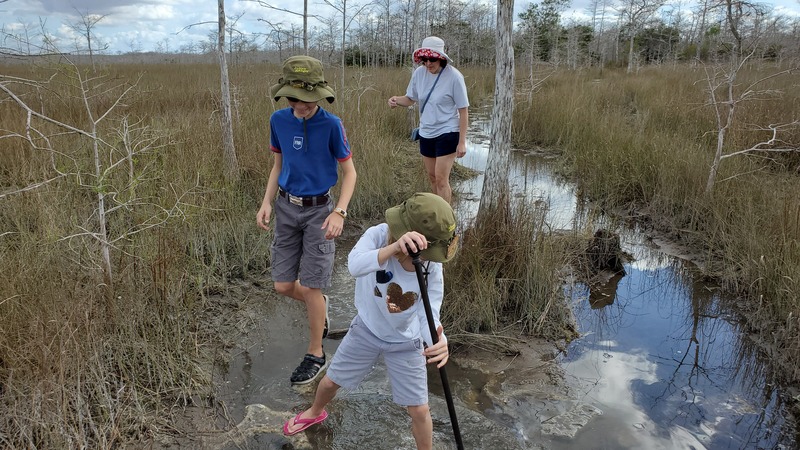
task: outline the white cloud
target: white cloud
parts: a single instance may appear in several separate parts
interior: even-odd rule
[[[129,51],[138,44],[143,51],[153,50],[157,42],[170,40],[170,50],[176,50],[182,45],[205,39],[213,25],[185,27],[204,22],[214,22],[217,18],[216,2],[189,0],[10,0],[0,5],[0,13],[5,21],[0,23],[7,30],[39,30],[39,19],[45,20],[48,32],[66,41],[72,40],[72,34],[63,29],[63,23],[75,23],[83,13],[106,15],[94,30],[97,36],[111,45],[110,52]],[[258,19],[268,20],[273,23],[300,24],[302,19],[297,15],[261,6],[258,2],[246,0],[225,0],[226,13],[230,18],[244,13],[237,24],[237,28],[246,33],[265,32],[270,28]],[[586,8],[590,0],[573,0],[570,9],[564,12],[564,17],[574,22],[589,22],[589,17]],[[800,17],[800,4],[795,0],[778,0],[772,3],[775,13],[791,17]],[[300,12],[303,4],[296,0],[270,0],[269,3],[279,8]],[[312,1],[309,6],[310,12],[327,17],[336,13],[333,9],[317,1]],[[527,8],[530,0],[520,0],[515,3],[515,17]],[[492,0],[470,0],[486,2],[494,4]],[[311,21],[310,26],[320,25],[316,21]],[[687,10],[691,6],[687,4],[683,7]]]
[[[114,25],[129,23],[132,21],[136,22],[147,21],[168,21],[179,17],[180,15],[174,6],[163,4],[154,6],[132,5],[128,5],[117,8],[107,16],[107,24]]]
[[[777,15],[781,15],[796,18],[800,18],[800,9],[796,7],[788,7],[784,5],[780,5],[775,7],[774,11]],[[800,4],[800,2],[797,3]]]

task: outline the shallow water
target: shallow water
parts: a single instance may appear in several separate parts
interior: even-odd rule
[[[635,258],[625,266],[626,275],[615,277],[599,289],[573,282],[565,286],[565,296],[571,300],[581,335],[563,354],[532,358],[484,357],[478,362],[455,354],[447,368],[465,448],[477,449],[695,449],[796,448],[796,424],[782,403],[783,387],[772,376],[770,366],[742,331],[730,302],[715,286],[701,281],[695,266],[661,250],[657,244],[636,229],[619,229],[624,250]],[[240,341],[238,352],[225,373],[219,398],[226,406],[230,424],[239,424],[235,435],[206,441],[210,448],[414,449],[406,412],[392,403],[383,367],[379,365],[356,392],[342,393],[330,404],[328,421],[293,438],[282,437],[279,424],[311,403],[312,389],[289,387],[288,376],[305,351],[305,315],[299,303],[282,299],[264,304],[257,326]],[[573,186],[559,180],[553,173],[550,160],[530,153],[515,152],[511,183],[517,195],[548,204],[548,222],[553,229],[571,229],[582,221]],[[353,282],[346,270],[346,242],[339,243],[334,286],[330,291],[332,328],[345,328],[355,313],[352,301]],[[456,448],[437,372],[429,372],[436,448]],[[459,185],[458,216],[466,221],[475,215],[483,176]],[[480,170],[484,167],[489,146],[477,121],[463,165]],[[325,340],[325,351],[333,354],[339,341]]]
[[[570,448],[691,448],[725,449],[764,448],[794,448],[795,425],[781,403],[781,388],[771,376],[768,363],[741,331],[735,314],[715,286],[696,281],[700,275],[691,264],[662,254],[636,239],[638,235],[632,234],[622,246],[636,255],[637,261],[626,266],[627,274],[614,280],[601,292],[593,292],[585,286],[575,286],[570,292],[582,337],[571,345],[561,363],[569,382],[585,401],[603,411],[594,423],[576,435]]]
[[[582,284],[569,285],[565,294],[571,298],[581,337],[572,343],[559,361],[575,398],[601,411],[572,438],[545,440],[547,448],[591,449],[596,448],[698,449],[761,448],[796,448],[797,424],[783,406],[781,383],[773,378],[769,362],[741,330],[739,318],[731,309],[732,300],[720,295],[718,287],[705,281],[692,263],[670,255],[638,229],[619,229],[623,250],[633,256],[633,261],[625,265],[626,275],[611,278],[606,285],[593,290]],[[573,186],[555,178],[551,161],[532,152],[516,152],[510,180],[513,189],[533,200],[546,201],[549,207],[547,220],[552,229],[570,229],[583,222]],[[484,140],[472,145],[467,166],[483,170],[488,154],[488,143]],[[471,192],[480,192],[482,178],[464,186]],[[480,197],[467,194],[471,200]]]

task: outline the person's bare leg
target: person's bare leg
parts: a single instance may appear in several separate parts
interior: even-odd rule
[[[452,190],[449,182],[450,174],[456,158],[456,152],[448,155],[442,156],[435,159],[435,170],[434,168],[436,188],[435,192],[449,203],[451,203],[452,195]]]
[[[310,333],[310,339],[307,353],[320,357],[323,355],[322,342],[322,336],[324,327],[325,315],[325,303],[321,289],[302,286],[298,281],[292,282],[274,282],[275,290],[280,294],[305,303],[306,307]]]
[[[436,176],[436,170],[437,158],[432,158],[423,156],[423,161],[424,167],[430,183],[432,192],[433,193],[438,195],[437,189]]]
[[[325,407],[335,396],[340,386],[334,383],[326,374],[319,383],[316,392],[314,401],[311,407],[305,411],[300,416],[301,419],[312,419],[318,417],[323,411]],[[290,424],[288,428],[291,433],[300,427],[293,422],[294,419],[290,419]]]
[[[428,450],[432,449],[433,432],[432,421],[428,404],[424,404],[425,405],[411,406],[407,407],[410,416],[412,421],[412,433],[416,443],[418,450]]]

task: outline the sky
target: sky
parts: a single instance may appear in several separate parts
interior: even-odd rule
[[[5,0],[0,0],[0,26],[4,32],[3,36],[10,34],[35,36],[39,34],[43,22],[49,35],[56,39],[61,51],[73,51],[76,33],[69,25],[81,22],[82,15],[96,14],[104,16],[93,30],[100,41],[108,45],[105,52],[111,54],[144,51],[158,51],[177,52],[184,45],[195,42],[207,41],[209,32],[215,30],[217,17],[217,2],[212,0]],[[225,0],[226,16],[233,17],[241,15],[236,28],[247,33],[268,32],[270,28],[263,20],[275,23],[302,23],[301,17],[263,7],[256,0]],[[772,0],[765,3],[775,8],[776,13],[793,17],[800,17],[800,0]],[[580,20],[585,17],[585,12],[590,0],[572,0],[571,8],[564,15]],[[336,12],[321,0],[309,0],[309,13],[330,17]],[[298,11],[302,10],[302,2],[298,0],[261,0],[272,5]],[[529,0],[517,0],[515,4],[515,16],[526,8]],[[364,4],[366,0],[348,0],[349,5]],[[0,48],[12,46],[0,36]],[[672,0],[688,6],[692,0]]]

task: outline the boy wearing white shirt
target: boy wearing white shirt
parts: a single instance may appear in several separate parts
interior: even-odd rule
[[[447,343],[439,318],[443,295],[442,263],[451,260],[458,246],[455,216],[447,201],[432,193],[417,193],[403,203],[386,211],[386,222],[370,228],[362,236],[349,254],[348,268],[356,279],[355,302],[358,312],[336,353],[326,374],[320,382],[312,406],[285,423],[284,434],[294,435],[328,418],[324,408],[334,397],[340,387],[353,391],[372,369],[379,356],[383,355],[391,383],[394,402],[407,408],[412,420],[412,432],[418,449],[430,449],[432,445],[432,422],[428,405],[428,396],[426,362],[442,367],[449,358]],[[427,291],[439,337],[438,344],[432,345],[420,289],[409,249],[420,252],[420,258],[425,261]]]

